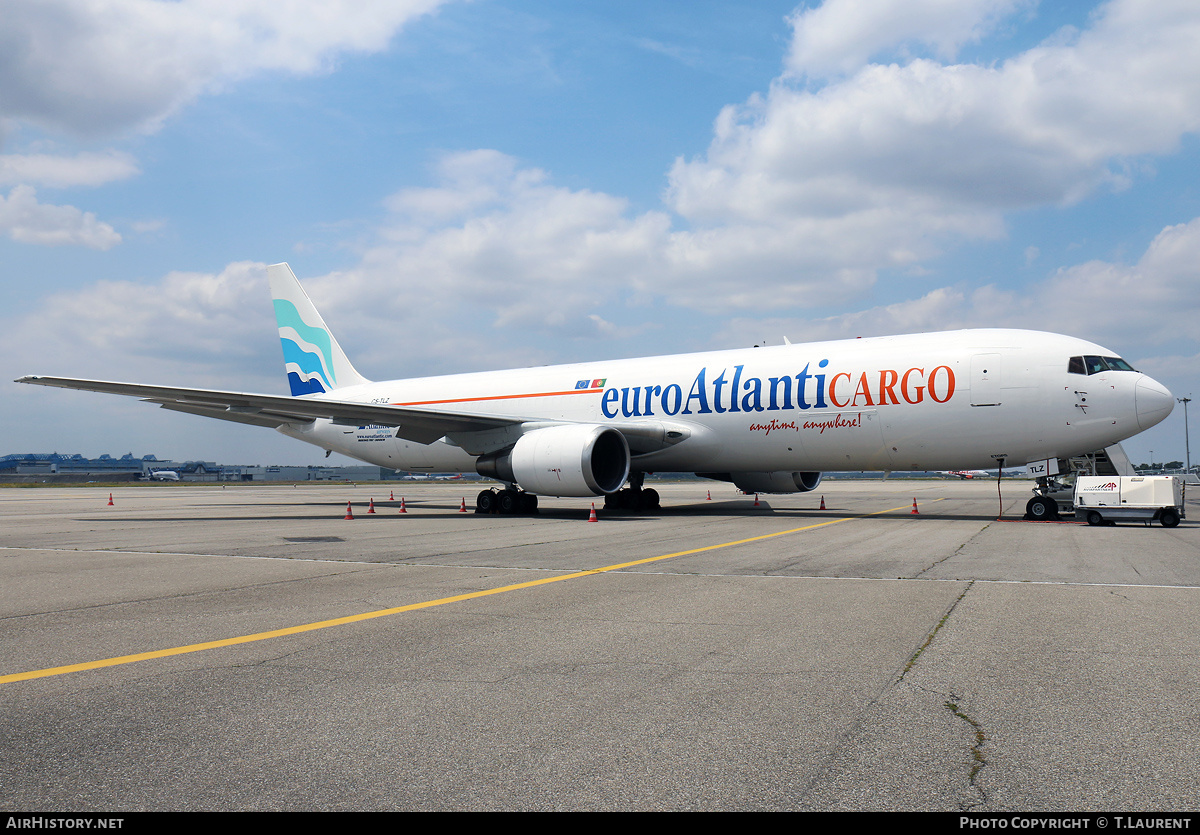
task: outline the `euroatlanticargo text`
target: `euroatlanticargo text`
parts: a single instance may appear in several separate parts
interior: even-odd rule
[[[889,405],[918,404],[929,400],[940,404],[948,402],[955,393],[956,381],[954,372],[947,364],[930,368],[911,367],[905,370],[883,369],[876,371],[829,373],[829,359],[821,359],[813,371],[810,362],[795,376],[766,377],[746,376],[742,365],[722,369],[716,374],[706,366],[699,370],[685,392],[681,383],[604,389],[600,408],[606,418],[727,413],[836,408],[840,409]]]

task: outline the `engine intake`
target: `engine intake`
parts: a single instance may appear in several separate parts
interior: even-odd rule
[[[533,430],[523,435],[508,449],[482,456],[476,462],[476,469],[481,475],[516,484],[534,494],[565,497],[587,497],[617,492],[628,478],[630,466],[630,451],[624,436],[614,428],[588,424],[566,424]]]

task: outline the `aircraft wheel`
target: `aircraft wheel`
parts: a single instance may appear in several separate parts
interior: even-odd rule
[[[1100,513],[1096,511],[1090,511],[1087,515],[1087,523],[1091,526],[1097,526],[1102,525],[1104,521]]]
[[[518,511],[520,500],[517,491],[505,490],[498,493],[497,503],[498,509],[501,514],[513,514]]]
[[[636,510],[639,508],[637,492],[629,488],[622,488],[614,493],[606,495],[605,504],[606,509],[629,510]]]
[[[1176,527],[1179,523],[1180,519],[1178,513],[1172,509],[1164,509],[1160,515],[1160,521],[1162,526],[1170,528]]]
[[[484,490],[478,494],[476,502],[476,513],[487,514],[493,513],[496,508],[496,493],[492,490]]]
[[[521,514],[533,514],[537,513],[538,503],[538,499],[536,495],[528,492],[523,492],[519,494],[519,506]]]
[[[1047,521],[1057,518],[1057,506],[1055,500],[1042,496],[1034,496],[1027,504],[1027,513],[1032,519],[1040,521]]]
[[[614,510],[626,510],[639,511],[656,509],[660,507],[660,500],[658,492],[652,488],[642,489],[624,488],[613,493],[605,495],[604,503],[605,509]]]

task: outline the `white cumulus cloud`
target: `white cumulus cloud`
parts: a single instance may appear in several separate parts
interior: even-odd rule
[[[670,172],[666,211],[633,212],[620,196],[556,185],[552,175],[490,148],[444,155],[430,186],[404,189],[385,201],[389,213],[357,266],[313,283],[336,306],[371,297],[374,310],[398,323],[454,316],[457,304],[491,328],[574,337],[603,334],[621,306],[657,304],[720,315],[767,309],[791,316],[804,309],[852,304],[865,309],[879,270],[916,271],[948,247],[1005,235],[1005,216],[1015,210],[1078,201],[1102,187],[1120,187],[1142,156],[1170,152],[1200,121],[1200,7],[1178,1],[1117,0],[1097,8],[1088,29],[1066,34],[995,65],[947,64],[923,56],[901,64],[871,64],[824,86],[804,87],[780,77],[764,95],[725,109],[715,123],[713,142],[701,158],[676,161]],[[893,30],[891,44],[908,42],[919,29],[938,51],[951,51],[1027,5],[980,0],[947,22]],[[953,292],[969,298],[984,291],[959,288],[926,297],[892,313],[916,327],[931,306],[945,312]],[[796,17],[796,39],[819,25],[836,31],[845,3],[833,1]],[[933,1],[913,4],[916,14],[933,16],[942,6]],[[880,2],[874,9],[894,17],[899,6]]]
[[[328,66],[341,51],[371,52],[381,50],[405,23],[436,8],[441,0],[3,0],[0,10],[0,116],[82,135],[97,135],[136,128],[151,129],[198,94],[223,83],[263,71],[310,73]]]
[[[25,184],[13,188],[7,197],[0,195],[0,231],[5,231],[14,241],[45,245],[80,245],[99,250],[106,250],[121,242],[121,236],[108,224],[98,220],[93,213],[82,211],[72,206],[40,203],[33,188]]]
[[[329,67],[340,53],[381,51],[404,24],[437,8],[444,0],[33,0],[0,0],[0,129],[26,122],[40,129],[86,137],[157,129],[166,118],[202,93],[256,73],[274,71],[303,74]],[[47,245],[76,244],[105,250],[122,240],[111,226],[73,207],[39,204],[31,187],[97,186],[139,174],[136,161],[126,153],[110,151],[60,155],[37,153],[0,155],[0,185],[17,185],[7,198],[0,197],[0,228],[18,242]]]
[[[345,337],[404,351],[455,357],[444,370],[540,362],[541,354],[516,347],[515,335],[553,340],[604,339],[633,327],[623,308],[695,311],[731,318],[771,310],[770,329],[747,322],[747,344],[777,331],[805,337],[926,330],[971,325],[1039,326],[1040,304],[1079,307],[1076,273],[1119,294],[1118,279],[1136,268],[1164,283],[1170,240],[1191,240],[1192,224],[1164,232],[1135,267],[1082,265],[1043,281],[1026,296],[993,287],[924,287],[907,302],[872,307],[871,291],[881,269],[916,272],[948,246],[1004,235],[1006,212],[1082,199],[1102,186],[1119,187],[1142,156],[1169,152],[1200,125],[1200,7],[1173,1],[1117,0],[1098,9],[1087,30],[1066,34],[997,65],[945,64],[924,56],[901,64],[871,64],[823,86],[804,87],[780,77],[765,94],[722,111],[706,154],[671,167],[666,210],[634,213],[620,196],[556,185],[553,175],[491,148],[447,154],[437,162],[430,186],[402,189],[384,202],[388,213],[356,266],[305,283]],[[943,30],[933,27],[924,42],[949,52],[1025,4],[976,2]],[[857,312],[833,319],[800,320],[804,310],[851,305]],[[1097,337],[1132,331],[1106,313],[1096,312]],[[841,25],[809,12],[799,12],[795,31]],[[381,348],[366,357],[373,367],[388,364]],[[1179,267],[1171,291],[1182,293],[1187,273]],[[913,38],[902,26],[889,43],[906,43]],[[844,11],[842,0],[832,0],[818,10]],[[871,56],[886,41],[867,39]],[[930,2],[913,6],[923,12],[940,7]]]
[[[97,186],[131,177],[139,173],[136,161],[128,154],[116,151],[102,153],[86,152],[70,156],[47,154],[10,154],[0,155],[0,184],[29,184],[48,187]]]
[[[790,18],[794,33],[787,62],[788,72],[822,78],[832,74],[847,74],[859,69],[875,56],[910,44],[932,50],[940,58],[953,59],[963,44],[979,40],[999,22],[1015,12],[1035,6],[1035,0],[828,0],[816,7],[800,7]]]
[[[787,334],[807,340],[946,330],[973,327],[1011,327],[1066,333],[1095,341],[1131,356],[1142,356],[1159,351],[1163,345],[1200,345],[1200,285],[1196,266],[1200,261],[1200,218],[1161,229],[1135,263],[1095,260],[1060,268],[1023,289],[1006,289],[990,284],[972,288],[964,284],[937,288],[912,299],[814,320],[780,318],[764,320],[732,319],[722,337],[735,345],[765,335]]]
[[[813,90],[777,80],[767,95],[724,110],[717,121],[714,139],[704,158],[677,161],[671,173],[670,200],[679,213],[709,224],[731,218],[848,215],[875,207],[890,206],[912,218],[914,234],[964,211],[994,215],[1007,210],[1077,201],[1104,184],[1120,186],[1126,179],[1128,158],[1174,151],[1183,135],[1200,129],[1200,10],[1192,4],[1120,0],[1101,8],[1093,26],[1070,43],[1036,47],[997,66],[945,65],[929,59],[864,67],[850,77]]]
[[[869,289],[882,268],[912,268],[963,242],[1004,237],[1008,213],[1034,207],[1071,205],[1104,190],[1120,190],[1147,171],[1146,158],[1176,152],[1184,136],[1200,131],[1200,6],[1181,0],[1115,0],[1096,9],[1086,30],[1061,32],[1052,40],[995,65],[943,63],[927,56],[889,64],[863,64],[867,56],[917,37],[946,53],[1026,4],[968,2],[939,25],[926,22],[882,27],[864,19],[874,10],[885,23],[911,7],[921,21],[945,6],[938,2],[854,4],[832,0],[796,14],[791,68],[763,94],[724,108],[714,123],[714,138],[703,156],[677,159],[669,174],[666,202],[689,226],[670,239],[678,270],[662,284],[700,306],[832,303]],[[797,82],[797,55],[807,55],[808,67],[841,68],[834,56],[842,55],[853,72],[818,85]],[[735,288],[727,282],[736,260],[753,280]],[[818,45],[829,54],[813,58]]]
[[[155,281],[101,281],[82,290],[50,295],[39,310],[8,324],[0,343],[9,364],[21,364],[22,372],[183,383],[230,388],[236,378],[257,379],[259,389],[275,376],[282,380],[282,357],[278,350],[264,263],[234,262],[218,273],[172,272]]]

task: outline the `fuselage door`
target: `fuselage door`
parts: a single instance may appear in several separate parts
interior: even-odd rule
[[[971,366],[971,380],[970,389],[972,406],[990,406],[1001,405],[1001,353],[980,353],[972,355]]]

